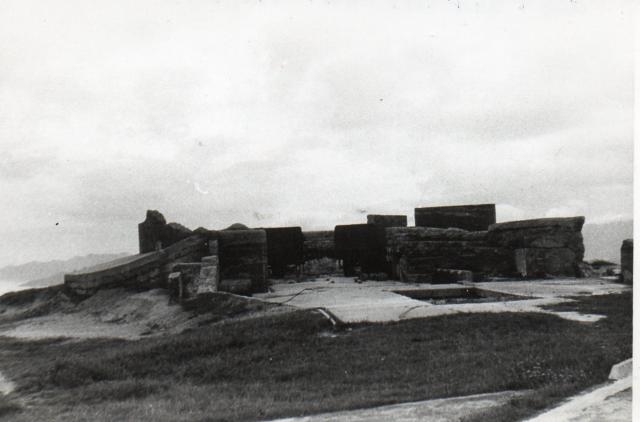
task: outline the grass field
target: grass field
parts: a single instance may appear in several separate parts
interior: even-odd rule
[[[0,337],[1,371],[18,385],[17,391],[0,402],[0,416],[14,421],[89,420],[219,421],[236,420],[256,420],[374,406],[393,403],[517,389],[533,391],[475,420],[519,420],[583,389],[606,380],[611,365],[631,356],[631,293],[583,298],[571,304],[561,305],[561,309],[603,314],[608,317],[596,323],[579,323],[544,314],[464,314],[403,321],[398,323],[356,325],[335,330],[326,319],[314,311],[300,311],[257,319],[231,321],[203,327],[179,335],[134,341],[114,340],[67,341],[63,339],[29,342]]]

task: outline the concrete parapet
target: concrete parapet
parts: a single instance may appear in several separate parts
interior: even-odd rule
[[[581,276],[580,264],[583,260],[584,254],[583,237],[581,231],[585,220],[584,217],[571,217],[567,218],[548,218],[518,221],[495,224],[489,227],[487,235],[487,242],[492,246],[507,248],[513,251],[513,259],[518,270],[522,276],[537,277],[546,275],[559,276]]]
[[[496,213],[494,204],[481,204],[477,205],[442,206],[418,208],[415,209],[415,226],[442,228],[458,228],[471,231],[487,230],[490,225],[496,223]]]
[[[205,251],[205,239],[200,236],[193,236],[176,243],[167,248],[158,251],[135,255],[123,258],[76,272],[65,274],[65,285],[78,295],[90,295],[99,289],[115,287],[125,287],[139,289],[145,289],[157,287],[164,287],[163,282],[173,270],[175,263],[199,261]]]
[[[371,214],[367,216],[367,224],[373,225],[381,227],[407,227],[407,215],[385,215]]]
[[[160,282],[160,272],[159,268],[162,261],[162,254],[159,252],[148,253],[130,256],[72,273],[65,274],[64,279],[65,285],[74,292],[79,295],[88,295],[92,294],[99,289],[113,287],[149,287],[157,286]]]

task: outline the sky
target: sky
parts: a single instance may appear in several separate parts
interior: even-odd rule
[[[330,229],[337,224],[363,222],[367,213],[407,214],[412,223],[414,207],[495,202],[498,221],[543,217],[584,215],[589,223],[603,223],[633,218],[633,175],[634,31],[631,1],[361,1],[59,1],[0,0],[0,264],[4,265],[96,253],[137,251],[137,226],[149,208],[160,210],[168,220],[218,230],[238,221],[250,226],[301,225],[304,230]]]

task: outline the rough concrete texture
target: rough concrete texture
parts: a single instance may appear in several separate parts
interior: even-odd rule
[[[446,228],[453,227],[471,231],[478,230],[486,230],[492,224],[496,224],[496,212],[494,204],[482,204],[478,205],[467,205],[418,208],[415,209],[415,226]]]
[[[216,292],[218,290],[219,278],[219,266],[215,264],[203,263],[203,264],[197,278],[196,285],[196,295]]]
[[[522,394],[522,392],[507,391],[501,392],[423,401],[384,406],[366,409],[337,412],[297,418],[278,419],[278,422],[384,422],[390,421],[401,422],[414,422],[418,421],[441,422],[459,421],[472,416],[503,405],[513,398]]]
[[[138,225],[139,245],[139,251],[141,254],[151,252],[161,248],[161,243],[162,231],[167,222],[164,217],[158,210],[147,210],[145,221],[144,221]]]
[[[158,251],[125,257],[64,275],[65,285],[79,295],[91,295],[97,290],[111,287],[132,286],[151,288],[158,285],[161,279],[160,266],[163,260],[162,252]]]
[[[470,231],[454,228],[446,228],[413,227],[397,228],[385,228],[386,258],[390,263],[392,277],[403,281],[414,282],[433,282],[435,272],[439,269],[452,269],[472,271],[479,274],[498,275],[510,274],[514,272],[513,259],[513,252],[510,248],[497,247],[487,244],[487,231]]]
[[[193,297],[197,294],[198,286],[197,280],[202,269],[202,263],[179,263],[173,265],[170,274],[180,273],[180,278],[175,277],[171,280],[170,289],[171,293],[177,293],[180,297],[178,286],[174,285],[177,281],[182,283],[182,294],[181,298],[188,298]]]
[[[631,358],[612,366],[609,376],[609,380],[619,380],[632,375],[632,369],[633,371],[632,362]]]
[[[371,214],[367,216],[367,224],[382,227],[407,227],[407,215],[385,215]]]
[[[252,279],[225,279],[220,281],[218,289],[223,292],[231,293],[241,295],[250,295],[252,290]]]
[[[577,276],[581,275],[579,268],[584,256],[583,238],[581,232],[585,220],[583,216],[569,218],[549,218],[515,221],[490,225],[486,238],[489,245],[500,247],[512,250],[517,268],[521,275],[529,277],[539,277],[544,275],[565,276]]]
[[[232,279],[249,279],[253,281],[252,290],[255,292],[263,292],[267,290],[266,282],[267,278],[267,240],[266,231],[257,229],[247,230],[238,229],[234,230],[220,231],[218,241],[220,268],[220,276],[221,280]]]
[[[171,245],[192,235],[193,233],[191,230],[180,224],[175,222],[167,224],[164,216],[159,211],[153,210],[147,210],[145,221],[138,225],[139,245],[140,254],[154,251]]]
[[[524,277],[543,277],[548,274],[553,275],[575,276],[580,263],[577,260],[575,252],[568,248],[522,248],[515,250],[515,259],[516,269],[519,274]]]
[[[570,301],[571,296],[606,294],[626,291],[629,287],[616,283],[595,279],[568,279],[521,281],[493,281],[477,283],[464,283],[469,286],[510,295],[522,296],[527,299],[522,300],[476,303],[450,304],[435,304],[410,298],[395,292],[399,292],[420,289],[444,289],[459,288],[461,284],[447,284],[435,285],[413,284],[390,281],[377,281],[355,282],[353,278],[341,277],[326,277],[310,281],[292,284],[277,284],[272,286],[271,292],[254,296],[268,302],[283,303],[301,308],[325,308],[342,321],[347,323],[364,322],[383,322],[469,312],[537,312],[557,315],[566,319],[589,322],[601,319],[600,315],[585,315],[574,312],[564,312],[545,310],[540,307]]]

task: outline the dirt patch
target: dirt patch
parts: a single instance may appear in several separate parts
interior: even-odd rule
[[[0,297],[0,335],[19,338],[36,339],[58,337],[88,338],[107,337],[130,339],[166,334],[176,334],[195,327],[218,322],[226,319],[254,317],[272,313],[289,311],[289,307],[263,303],[250,298],[223,293],[217,293],[182,305],[171,302],[166,290],[160,289],[138,292],[120,288],[102,290],[82,301],[69,295],[61,288],[55,287],[14,293]]]

